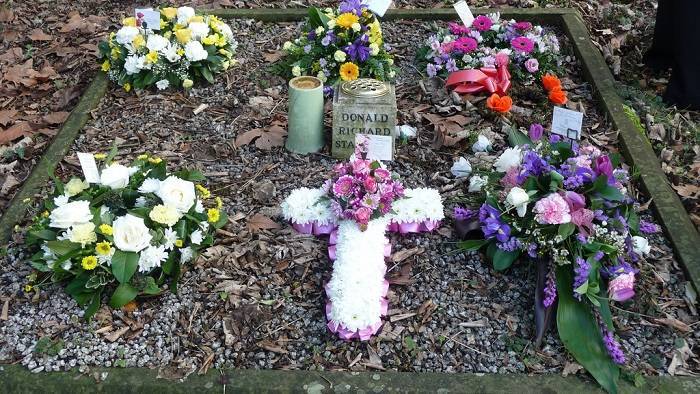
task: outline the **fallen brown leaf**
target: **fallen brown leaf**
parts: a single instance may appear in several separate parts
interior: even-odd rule
[[[52,36],[45,33],[39,28],[36,28],[31,31],[28,37],[32,40],[35,41],[49,41],[54,40]]]
[[[27,136],[31,135],[32,128],[29,122],[21,122],[14,125],[6,130],[0,132],[0,145],[2,145],[12,141],[23,136]]]
[[[280,225],[268,217],[264,215],[260,214],[256,214],[249,218],[246,225],[251,232],[255,232],[266,229],[275,229],[280,228]]]
[[[257,343],[258,346],[266,350],[276,353],[277,353],[285,354],[289,352],[278,345],[278,344],[270,340],[264,340]]]
[[[65,111],[62,111],[58,112],[53,112],[46,115],[42,118],[44,121],[50,124],[61,124],[66,120],[70,113]]]
[[[10,109],[8,110],[4,110],[0,111],[0,125],[5,126],[11,122],[12,122],[13,118],[18,112],[18,111],[14,109]]]

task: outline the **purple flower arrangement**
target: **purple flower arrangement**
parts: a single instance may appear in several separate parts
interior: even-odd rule
[[[637,270],[631,265],[650,252],[648,241],[642,235],[660,231],[657,225],[639,219],[634,209],[634,201],[627,192],[628,173],[621,165],[617,156],[607,154],[595,147],[545,137],[545,130],[540,124],[530,126],[526,144],[506,150],[493,164],[499,180],[485,187],[486,197],[478,212],[484,239],[462,245],[466,250],[484,248],[497,270],[505,270],[520,258],[546,260],[548,269],[546,279],[538,290],[540,303],[535,307],[547,309],[559,305],[556,311],[580,315],[575,319],[557,319],[560,336],[569,338],[583,336],[609,356],[602,364],[589,363],[590,355],[578,356],[591,350],[563,341],[572,354],[596,377],[595,369],[604,366],[615,369],[626,360],[621,345],[614,339],[614,328],[608,304],[612,302],[625,302],[633,299]],[[593,333],[585,332],[573,321],[586,319],[592,327],[604,327]]]
[[[347,163],[340,163],[334,166],[334,176],[324,184],[324,188],[330,201],[331,209],[340,219],[353,220],[359,224],[362,229],[366,228],[369,221],[383,216],[391,212],[393,203],[404,196],[404,185],[394,177],[390,171],[383,167],[380,162],[366,159],[368,139],[358,137],[354,154]]]
[[[448,27],[438,30],[416,54],[420,69],[424,70],[429,77],[439,76],[445,78],[452,72],[469,69],[492,68],[499,64],[499,57],[509,59],[511,72],[516,80],[522,81],[539,79],[543,75],[554,72],[559,65],[559,57],[560,45],[555,34],[546,30],[540,26],[534,26],[529,22],[519,22],[501,19],[499,14],[478,15],[469,28],[460,23],[449,23]]]

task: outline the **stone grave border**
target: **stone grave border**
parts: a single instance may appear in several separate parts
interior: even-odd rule
[[[485,392],[574,392],[595,390],[589,378],[569,377],[549,374],[532,376],[525,375],[417,373],[390,372],[372,373],[254,370],[213,370],[203,376],[193,375],[180,386],[157,381],[157,371],[139,368],[97,368],[91,370],[108,372],[107,378],[100,386],[100,391],[114,393],[144,389],[155,392],[220,392],[223,382],[236,391],[255,392],[264,388],[285,392],[331,388],[343,392],[357,389],[412,392],[423,391],[463,391],[467,386],[469,391]],[[651,197],[657,218],[661,223],[686,274],[696,289],[700,290],[700,235],[690,220],[681,202],[671,187],[648,140],[638,131],[623,110],[623,102],[617,93],[614,79],[605,61],[590,39],[585,23],[576,10],[561,8],[535,8],[527,9],[506,8],[498,10],[502,16],[560,26],[570,38],[575,52],[582,64],[586,79],[593,87],[601,108],[619,131],[620,147],[627,163],[641,172],[641,188]],[[16,223],[22,220],[26,212],[24,199],[35,197],[49,179],[49,174],[64,157],[107,91],[109,81],[103,72],[99,71],[0,219],[0,246],[10,239]],[[18,365],[0,365],[0,383],[12,392],[45,391],[80,393],[95,391],[95,376],[79,376],[77,372],[55,372],[37,375]],[[307,14],[307,8],[262,9],[219,9],[202,12],[228,19],[254,19],[266,22],[290,22],[302,20]],[[417,20],[453,20],[458,17],[452,8],[434,9],[390,9],[382,20],[412,19]],[[669,392],[697,392],[700,388],[700,378],[647,377],[648,388]],[[634,388],[621,379],[622,392],[635,392]],[[490,13],[497,10],[474,8],[474,14]]]

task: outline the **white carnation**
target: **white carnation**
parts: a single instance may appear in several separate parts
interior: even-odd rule
[[[146,178],[138,190],[139,193],[155,193],[159,190],[160,186],[160,180],[153,178]]]
[[[131,75],[139,73],[141,70],[146,68],[145,60],[145,56],[129,55],[125,60],[124,68],[127,74]]]
[[[179,7],[177,10],[177,23],[186,27],[191,17],[195,16],[195,10],[191,7]]]
[[[494,166],[498,172],[506,172],[510,169],[518,166],[521,164],[522,154],[520,147],[516,147],[512,148],[509,148],[504,151],[494,164]]]
[[[159,52],[165,49],[169,46],[169,40],[162,36],[156,34],[152,34],[148,36],[146,46],[150,51],[154,51]]]
[[[141,33],[137,27],[129,26],[124,26],[117,31],[116,36],[116,40],[118,44],[125,45],[130,45],[135,37]]]
[[[475,175],[471,177],[470,182],[468,189],[468,192],[479,192],[487,183],[487,178],[483,176]]]
[[[202,231],[198,229],[198,230],[193,231],[190,237],[191,242],[196,245],[200,245],[203,240],[203,235]]]
[[[164,79],[157,82],[156,81],[156,85],[159,90],[163,90],[168,88],[169,86],[169,81],[166,79]]]
[[[160,267],[161,263],[167,259],[168,254],[165,250],[165,246],[149,246],[141,251],[138,263],[139,272],[149,272],[155,268]]]
[[[202,22],[191,22],[188,27],[191,31],[193,40],[200,40],[208,35],[210,30],[207,24]]]
[[[198,41],[191,41],[186,44],[185,49],[185,57],[192,62],[204,60],[208,57],[208,52],[203,48],[202,44]]]

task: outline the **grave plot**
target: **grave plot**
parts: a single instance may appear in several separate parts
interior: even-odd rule
[[[422,372],[555,373],[576,369],[554,331],[546,335],[542,350],[532,348],[535,268],[528,264],[516,264],[505,274],[496,272],[480,253],[458,251],[450,217],[435,234],[389,235],[394,247],[387,268],[389,310],[377,335],[367,342],[340,340],[326,329],[324,284],[330,279],[331,264],[326,255],[328,240],[299,234],[280,218],[280,204],[293,188],[322,185],[336,162],[327,147],[322,153],[304,156],[292,154],[283,149],[286,120],[286,81],[270,73],[270,63],[279,57],[278,48],[299,34],[298,24],[231,20],[239,45],[237,57],[241,62],[208,86],[198,85],[186,94],[177,91],[128,93],[112,85],[56,172],[63,180],[80,173],[77,152],[106,153],[116,140],[117,160],[127,163],[145,153],[166,159],[170,167],[197,168],[208,178],[207,188],[221,199],[231,222],[217,233],[218,244],[203,252],[193,265],[184,269],[177,293],[144,298],[118,311],[103,305],[88,325],[82,318],[84,311],[57,285],[40,286],[38,291],[22,292],[32,268],[24,263],[29,256],[19,239],[3,262],[0,282],[9,300],[9,318],[2,326],[2,361],[19,362],[34,371],[52,371],[100,366],[165,368],[183,375],[216,367],[331,370],[389,370]],[[508,144],[502,117],[485,109],[483,96],[464,101],[425,81],[414,61],[416,49],[435,29],[429,22],[407,20],[382,23],[384,34],[400,69],[396,83],[398,124],[416,127],[418,137],[397,143],[395,161],[388,164],[408,188],[431,187],[440,191],[448,212],[463,200],[468,178],[455,178],[450,170],[457,157],[468,157],[475,168],[494,159]],[[621,344],[631,371],[654,375],[664,372],[680,350],[694,346],[694,309],[683,301],[689,286],[663,234],[650,235],[651,255],[640,263],[635,303],[614,306]],[[585,111],[583,136],[602,148],[615,151],[619,143],[612,127],[600,110],[574,53],[567,53],[567,38],[557,29],[566,56],[562,82],[575,109]],[[508,122],[520,125],[549,122],[552,106],[540,104],[541,87],[514,86],[510,94],[516,103]],[[474,157],[471,148],[481,134],[490,140],[494,153]],[[642,210],[642,218],[652,221],[649,210]],[[633,194],[645,203],[647,198],[635,190]]]

